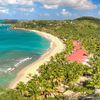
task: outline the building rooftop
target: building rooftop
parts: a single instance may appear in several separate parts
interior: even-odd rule
[[[82,47],[79,41],[75,41],[73,42],[74,48],[72,54],[71,53],[68,57],[67,55],[67,60],[70,61],[74,62],[75,60],[77,63],[81,63],[85,62],[88,56],[87,52],[85,51],[87,50],[82,49]]]

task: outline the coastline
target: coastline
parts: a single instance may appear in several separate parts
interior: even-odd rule
[[[37,71],[40,66],[48,62],[48,60],[49,62],[52,56],[54,57],[57,53],[58,53],[62,52],[65,48],[65,46],[63,42],[61,40],[54,36],[48,33],[35,30],[31,30],[22,28],[15,28],[13,29],[19,30],[23,30],[35,32],[37,34],[41,35],[41,36],[46,38],[47,39],[51,41],[50,46],[51,47],[47,50],[48,51],[44,53],[41,57],[31,64],[27,66],[20,71],[18,73],[15,79],[13,80],[12,81],[8,87],[12,89],[15,88],[20,81],[26,83],[31,79],[27,78],[28,74],[30,74],[34,75],[38,74],[38,71]]]

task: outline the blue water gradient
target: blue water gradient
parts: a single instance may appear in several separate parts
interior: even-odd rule
[[[13,30],[11,29],[11,25],[3,25],[5,26],[0,25],[0,86],[7,86],[11,80],[15,78],[16,74],[23,68],[29,64],[36,60],[48,50],[50,46],[50,41],[46,39],[43,37],[42,37],[34,32],[25,31],[21,30]]]

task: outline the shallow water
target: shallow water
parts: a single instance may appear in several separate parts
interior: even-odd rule
[[[6,25],[4,26],[0,26],[0,86],[3,87],[8,85],[11,80],[15,78],[16,74],[23,68],[29,64],[35,61],[36,60],[48,50],[50,46],[50,41],[46,39],[43,37],[42,37],[34,32],[25,31],[21,30],[12,30],[10,25]]]

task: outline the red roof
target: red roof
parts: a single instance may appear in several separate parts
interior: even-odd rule
[[[81,49],[81,45],[79,41],[75,41],[73,42],[74,50],[78,50]]]
[[[74,43],[73,41],[74,49],[74,50],[72,54],[67,57],[67,60],[70,61],[76,61],[77,63],[81,63],[85,61],[87,58],[87,52],[83,49],[81,49],[81,47],[80,43],[75,41]]]

